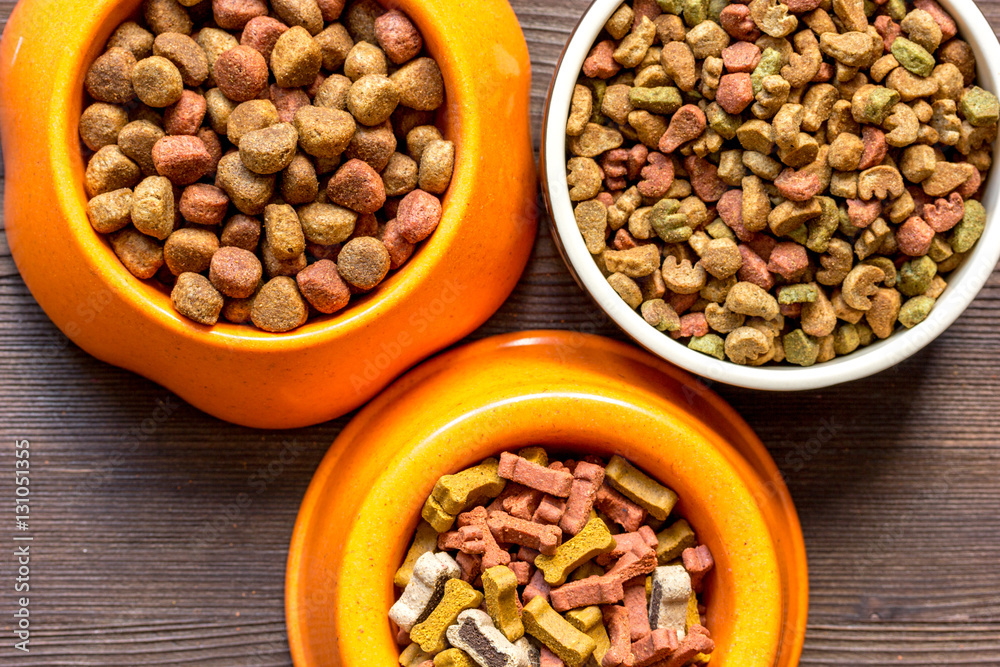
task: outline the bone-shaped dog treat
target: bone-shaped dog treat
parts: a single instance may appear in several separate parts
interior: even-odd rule
[[[605,471],[606,478],[615,489],[648,511],[650,515],[659,520],[664,520],[671,512],[678,499],[677,493],[657,482],[632,465],[622,457],[617,455],[612,457]]]
[[[637,577],[624,585],[624,605],[629,614],[630,641],[636,641],[651,632],[651,626],[648,615],[645,577]]]
[[[690,576],[682,565],[658,566],[653,573],[649,604],[649,618],[651,627],[675,629],[680,640],[685,638],[688,605],[692,590]]]
[[[433,657],[420,649],[419,645],[412,643],[400,653],[399,664],[405,667],[417,667]]]
[[[453,647],[463,650],[481,667],[530,667],[527,653],[509,641],[494,625],[489,615],[477,609],[469,609],[459,614],[456,624],[450,626],[447,630],[447,639]]]
[[[680,556],[685,549],[696,546],[696,536],[686,520],[679,520],[656,535],[657,540],[656,551],[659,565],[664,565]]]
[[[444,594],[445,583],[450,579],[458,578],[461,574],[461,570],[457,562],[447,553],[432,553],[428,552],[419,557],[414,566],[410,581],[400,598],[390,609],[389,616],[399,627],[408,632],[418,623],[424,620],[434,609]]]
[[[623,666],[630,667],[633,661],[631,650],[630,625],[629,613],[627,608],[615,605],[603,607],[603,617],[609,640],[609,647],[602,660],[603,667],[619,667]]]
[[[665,659],[677,649],[679,645],[676,631],[672,629],[663,628],[655,630],[632,644],[632,649],[635,667],[643,667]]]
[[[632,502],[609,486],[606,476],[605,481],[599,489],[595,501],[595,507],[610,519],[619,525],[625,530],[631,532],[638,530],[647,515],[646,510]]]
[[[714,566],[714,560],[710,551],[706,545],[701,545],[697,547],[685,549],[682,555],[682,561],[685,568],[690,576],[693,589],[697,591],[701,591],[701,582],[704,577]]]
[[[520,616],[516,575],[506,566],[501,565],[487,569],[482,574],[482,579],[487,611],[493,622],[509,641],[515,641],[524,635],[524,629]]]
[[[605,472],[602,466],[584,461],[579,461],[576,466],[573,473],[574,478],[569,497],[566,502],[565,511],[559,521],[560,528],[571,535],[575,535],[584,527],[590,516],[598,491],[604,480]]]
[[[489,515],[488,524],[496,539],[502,542],[519,545],[533,549],[547,555],[554,555],[562,540],[562,531],[555,525],[544,525],[516,518],[504,512],[494,512]]]
[[[600,565],[605,566],[613,564],[628,552],[632,552],[639,556],[643,556],[648,549],[657,547],[658,543],[656,535],[649,526],[643,525],[636,532],[624,533],[613,535],[617,545],[612,551],[599,556],[594,560]]]
[[[535,565],[545,573],[545,581],[552,586],[562,585],[571,571],[601,553],[610,551],[615,547],[615,542],[605,523],[599,518],[595,517],[591,519],[577,535],[561,545],[553,556],[541,555],[535,559]]]
[[[581,580],[568,583],[551,591],[550,596],[552,606],[557,611],[562,612],[580,607],[595,605],[613,604],[622,601],[624,594],[622,581],[613,577],[593,576]]]
[[[501,454],[498,470],[499,476],[563,499],[569,496],[573,479],[573,475],[564,470],[557,470],[544,467],[516,455],[505,452]]]
[[[568,667],[581,667],[596,649],[596,642],[590,637],[575,628],[559,615],[541,596],[532,599],[524,608],[522,619],[527,633],[534,637],[556,654]]]
[[[420,646],[423,651],[433,654],[443,651],[446,647],[445,638],[447,629],[455,623],[457,618],[463,611],[477,607],[483,602],[483,595],[468,583],[459,579],[449,579],[445,584],[444,596],[427,618],[413,627],[411,631],[411,639]]]
[[[482,564],[485,570],[496,565],[507,565],[510,561],[510,554],[499,547],[488,525],[488,513],[484,506],[478,506],[467,512],[459,515],[458,519],[460,528],[473,526],[481,530],[481,538],[484,543]]]
[[[394,584],[400,588],[405,588],[409,583],[415,563],[423,554],[433,551],[438,538],[437,533],[430,524],[422,520],[418,525],[412,542],[403,563],[394,575]]]
[[[461,650],[456,648],[451,648],[437,654],[434,658],[433,662],[435,667],[477,667],[477,663],[470,658],[468,654]]]
[[[453,474],[441,477],[435,485],[431,495],[440,505],[445,512],[456,515],[471,507],[496,497],[505,489],[506,481],[497,475],[498,461],[491,457],[478,465]]]

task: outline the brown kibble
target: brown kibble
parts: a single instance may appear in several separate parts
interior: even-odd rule
[[[85,187],[88,197],[93,197],[100,194],[124,188],[132,188],[140,179],[140,171],[138,166],[133,162],[115,145],[110,145],[102,148],[93,155],[87,165],[85,176]]]
[[[212,163],[212,158],[204,144],[199,138],[193,136],[182,135],[162,137],[154,146],[152,152],[152,158],[158,173],[168,178],[175,184],[182,186],[189,185],[196,182],[208,173]]]
[[[149,121],[139,120],[130,123],[123,128],[118,137],[118,144],[122,153],[138,164],[144,176],[156,175],[156,169],[152,156],[152,150],[156,143],[165,136],[164,131]]]
[[[418,189],[407,194],[400,203],[396,214],[401,236],[410,243],[418,243],[429,237],[436,229],[442,219],[442,208],[440,200],[432,194]]]
[[[344,154],[347,159],[360,159],[368,164],[377,172],[382,172],[386,167],[397,146],[397,140],[390,123],[386,121],[380,125],[372,127],[358,125],[349,145]]]
[[[219,238],[212,232],[204,229],[187,228],[174,231],[166,240],[164,247],[164,258],[167,268],[176,276],[186,272],[201,273],[208,269],[214,255],[219,248]]]
[[[411,158],[419,163],[421,159],[424,149],[433,141],[442,140],[443,136],[438,128],[432,125],[423,125],[412,128],[406,135],[407,152]]]
[[[289,331],[305,324],[308,317],[308,308],[297,287],[295,280],[289,277],[274,277],[261,288],[254,300],[251,317],[254,324],[262,330],[274,333],[279,333]]]
[[[191,35],[193,28],[193,23],[186,9],[176,0],[146,0],[143,4],[143,14],[146,22],[154,34],[159,35],[165,33],[179,33],[185,35]]]
[[[133,227],[126,227],[108,237],[112,248],[126,269],[136,277],[143,280],[152,278],[164,264],[163,249],[162,245],[155,240],[141,233]]]
[[[347,105],[348,94],[352,84],[351,80],[345,76],[340,74],[335,74],[328,77],[319,88],[313,100],[314,106],[340,110],[347,110]]]
[[[319,158],[336,158],[347,148],[355,132],[355,122],[353,116],[346,111],[312,106],[300,109],[296,114],[294,124],[299,136],[299,144],[306,153]]]
[[[267,63],[259,51],[249,46],[237,46],[221,54],[215,63],[213,73],[217,86],[229,99],[239,102],[253,100],[261,95],[267,88],[269,72]]]
[[[423,57],[414,59],[392,74],[390,78],[396,86],[399,96],[399,103],[410,108],[420,110],[434,110],[440,107],[444,101],[444,84],[441,72],[436,62],[432,58]]]
[[[253,253],[241,248],[229,246],[218,249],[212,256],[210,262],[209,279],[214,287],[225,296],[238,299],[248,298],[254,293],[262,277],[263,268],[260,261]]]
[[[347,108],[360,123],[367,126],[380,125],[389,119],[399,101],[399,95],[395,85],[387,76],[376,74],[368,74],[355,80],[348,91]]]
[[[278,124],[280,119],[277,109],[270,100],[251,100],[241,104],[232,111],[227,120],[227,137],[233,145],[238,147],[242,139],[246,134]]]
[[[385,53],[377,46],[371,43],[361,41],[355,43],[347,55],[343,67],[344,73],[352,82],[366,75],[371,74],[387,75],[388,69]]]
[[[184,84],[193,87],[199,86],[209,77],[209,69],[208,60],[204,50],[189,36],[177,33],[165,33],[156,37],[153,47],[153,54],[170,60],[177,68],[181,75]]]
[[[171,299],[175,309],[182,315],[200,324],[211,326],[217,323],[224,304],[224,299],[204,275],[197,273],[188,272],[180,274],[171,293]]]
[[[419,187],[431,193],[442,194],[447,190],[453,174],[455,155],[455,147],[451,141],[435,140],[428,143],[422,152],[419,165]]]
[[[381,174],[386,191],[388,197],[404,196],[416,188],[418,179],[418,165],[413,159],[400,153],[393,153]]]
[[[278,85],[284,88],[306,87],[314,82],[322,66],[322,54],[319,46],[306,29],[300,26],[294,26],[282,34],[275,44],[270,58],[271,68]]]
[[[334,72],[340,70],[354,46],[354,42],[343,25],[339,23],[334,23],[314,37],[321,50],[323,65],[324,70]]]
[[[358,214],[352,210],[333,204],[313,203],[298,210],[298,214],[302,232],[309,243],[328,246],[344,242],[349,239],[355,230]]]
[[[287,123],[293,122],[295,114],[302,108],[311,105],[311,101],[308,94],[302,89],[297,88],[291,89],[283,88],[273,83],[270,87],[270,97],[278,112],[280,121]]]
[[[228,195],[238,210],[247,215],[258,215],[262,213],[273,196],[276,178],[272,175],[260,175],[251,171],[245,166],[237,153],[232,153],[223,157],[218,166],[216,185],[222,188]]]
[[[288,30],[288,26],[276,19],[266,16],[260,16],[249,21],[243,31],[240,44],[253,48],[261,54],[266,62],[270,62],[273,50],[278,39]]]
[[[385,203],[386,198],[385,189],[380,176],[367,163],[353,158],[341,166],[329,183],[327,190],[327,195],[331,201],[361,213],[373,213],[379,210]]]
[[[350,289],[340,276],[337,265],[328,259],[322,259],[297,274],[296,279],[300,291],[313,308],[324,314],[331,314],[340,310],[348,305],[351,294]]]
[[[248,169],[259,174],[275,174],[283,170],[290,164],[296,153],[298,142],[298,133],[293,125],[289,123],[282,123],[247,133],[241,139],[239,145],[239,151],[241,159]]]
[[[317,0],[317,4],[320,8],[323,19],[327,22],[331,22],[336,20],[340,17],[345,5],[345,0]]]
[[[291,260],[303,254],[305,250],[305,239],[302,227],[295,209],[289,205],[279,205],[273,204],[266,207],[264,213],[264,230],[266,242],[275,258],[282,261]]]
[[[363,291],[370,290],[382,282],[390,269],[390,259],[389,254],[384,245],[377,239],[365,236],[353,239],[344,245],[338,260],[338,272],[346,282]]]
[[[135,64],[132,70],[132,84],[136,94],[142,102],[148,106],[156,108],[164,108],[177,102],[181,97],[184,91],[184,84],[180,71],[171,61],[159,56],[151,56]]]
[[[121,48],[113,47],[97,58],[89,69],[85,79],[85,87],[88,93],[94,100],[111,104],[125,104],[132,100],[135,95],[132,80],[132,73],[137,61],[131,52]]]
[[[92,225],[97,232],[107,234],[118,231],[131,223],[131,210],[133,195],[132,190],[124,188],[98,195],[90,200],[87,205],[87,215]]]
[[[201,126],[207,111],[206,99],[201,95],[186,89],[179,100],[174,104],[166,108],[164,112],[164,128],[168,135],[196,135]]]
[[[193,37],[198,44],[205,51],[209,66],[210,76],[211,77],[218,59],[226,52],[240,45],[236,37],[226,31],[215,28],[203,27]]]
[[[122,107],[104,103],[96,103],[87,107],[81,116],[79,130],[81,138],[87,147],[93,151],[97,151],[106,146],[117,144],[120,133],[128,123],[128,114]]]
[[[301,205],[316,201],[319,191],[319,183],[315,167],[310,159],[303,152],[297,152],[283,172],[281,178],[281,190],[282,198],[288,203],[294,205]]]
[[[183,218],[193,224],[212,226],[222,224],[228,210],[229,198],[221,189],[211,185],[203,184],[194,184],[186,187],[181,196],[179,204],[179,210]]]
[[[168,179],[160,176],[152,176],[145,179],[135,187],[131,212],[132,221],[136,229],[149,236],[162,240],[166,239],[173,231],[175,223],[175,203],[172,183]]]
[[[376,19],[374,23],[374,32],[379,44],[385,52],[390,61],[397,65],[402,64],[415,57],[420,53],[423,43],[420,33],[406,15],[396,10],[390,10]]]
[[[226,97],[222,91],[217,88],[212,88],[205,93],[207,108],[207,115],[210,125],[213,130],[221,135],[226,135],[228,128],[228,121],[234,110],[238,107],[237,103]]]
[[[351,37],[356,41],[366,41],[373,44],[377,43],[374,28],[374,22],[385,10],[376,0],[356,0],[348,6],[343,18]]]
[[[252,252],[257,250],[262,226],[258,219],[238,213],[227,221],[220,236],[220,242],[223,247],[234,246]]]
[[[280,19],[290,26],[300,26],[307,30],[311,35],[317,35],[323,28],[323,17],[316,0],[272,0],[271,3],[274,10]]]
[[[221,29],[238,31],[243,30],[252,19],[267,16],[269,9],[266,0],[212,0],[213,15],[216,23]]]
[[[137,23],[129,21],[119,26],[108,40],[107,48],[121,48],[132,53],[136,61],[151,56],[155,36]]]
[[[218,163],[221,159],[223,154],[222,150],[222,146],[217,134],[211,128],[203,127],[198,130],[196,135],[204,144],[212,159],[211,167],[208,173],[214,173],[217,169]]]

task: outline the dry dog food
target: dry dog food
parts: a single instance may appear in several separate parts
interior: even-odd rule
[[[168,289],[177,312],[200,324],[212,326],[221,318],[278,333],[298,328],[312,315],[333,314],[347,307],[353,295],[370,292],[409,260],[419,245],[433,234],[442,219],[441,198],[450,186],[456,149],[435,126],[435,112],[444,102],[444,82],[436,61],[425,55],[422,35],[405,14],[362,0],[346,5],[342,0],[255,0],[145,0],[140,21],[121,24],[84,77],[90,101],[82,113],[79,129],[87,163],[85,181],[88,217],[97,233],[105,234],[124,266],[139,279],[156,279]]]
[[[971,47],[957,35],[956,23],[935,0],[752,0],[730,3],[711,0],[640,0],[620,6],[608,21],[582,66],[567,121],[567,180],[579,230],[611,287],[651,325],[703,353],[749,366],[783,362],[804,366],[826,361],[923,322],[947,284],[944,277],[961,263],[983,231],[986,211],[979,201],[983,180],[990,167],[1000,111],[998,97],[976,85],[976,64]]]
[[[534,447],[496,457],[438,480],[424,506],[414,540],[393,581],[401,592],[388,614],[399,630],[400,665],[428,667],[518,667],[565,666],[636,667],[705,664],[714,648],[698,598],[706,574],[715,566],[709,549],[699,544],[688,522],[671,515],[679,497],[617,455],[607,462],[588,455],[580,460],[551,461],[545,449]]]

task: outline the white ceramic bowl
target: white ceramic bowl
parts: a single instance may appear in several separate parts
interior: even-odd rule
[[[988,214],[984,233],[960,267],[948,275],[948,286],[925,321],[911,329],[898,331],[891,336],[843,357],[808,367],[779,366],[751,367],[720,360],[690,349],[649,325],[621,299],[605,279],[586,247],[576,224],[566,181],[566,126],[573,90],[584,60],[603,26],[622,0],[595,0],[582,16],[558,62],[548,96],[542,135],[542,178],[554,236],[562,254],[581,287],[591,295],[600,307],[634,340],[653,353],[692,372],[711,379],[743,387],[779,391],[816,389],[869,376],[903,361],[931,342],[959,317],[986,282],[1000,258],[1000,221],[995,210],[1000,194],[1000,164],[993,167],[987,177],[982,202]],[[970,44],[977,58],[978,85],[996,94],[1000,89],[1000,45],[989,23],[972,0],[938,0],[959,25],[959,36]]]

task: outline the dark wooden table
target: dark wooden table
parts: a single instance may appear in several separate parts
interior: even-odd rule
[[[321,458],[348,418],[293,432],[261,432],[232,426],[202,414],[148,380],[96,361],[67,341],[40,310],[18,275],[4,238],[0,236],[0,522],[0,665],[289,665],[283,602],[285,556],[299,503]],[[823,391],[778,395],[714,385],[757,430],[785,474],[799,511],[810,556],[811,608],[803,665],[1000,665],[1000,361],[1000,275],[995,274],[977,300],[947,333],[904,364],[870,379]],[[599,317],[569,275],[544,229],[527,271],[509,301],[473,338],[533,328],[565,328],[621,336]],[[15,439],[30,439],[32,456],[31,653],[14,652],[13,457]],[[537,140],[542,106],[554,63],[586,0],[514,0],[534,63],[534,122]],[[1000,0],[979,3],[994,27],[1000,27]],[[0,15],[5,19],[15,2],[0,0]]]

